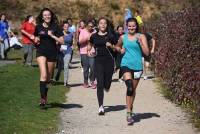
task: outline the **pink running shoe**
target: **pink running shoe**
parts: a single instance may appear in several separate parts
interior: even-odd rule
[[[46,100],[42,98],[40,100],[40,104],[38,105],[42,106],[45,106],[46,102]]]
[[[92,89],[96,89],[96,85],[95,82],[91,82],[91,87]]]

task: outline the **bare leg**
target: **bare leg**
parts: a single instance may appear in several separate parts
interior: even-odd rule
[[[132,104],[133,96],[128,96],[126,95],[127,111],[127,112],[131,112]],[[126,72],[125,74],[124,72],[123,79],[126,80],[124,81],[129,80],[131,79],[132,81],[132,76],[130,72]]]
[[[136,93],[136,89],[140,79],[136,80],[133,80],[133,95],[131,101],[131,110],[132,112],[133,104],[135,99]]]
[[[42,56],[38,57],[37,56],[37,61],[39,66],[40,74],[40,93],[41,97],[40,101],[40,105],[43,106],[47,103],[46,98],[47,94],[46,89],[47,76],[48,78],[47,71],[47,62],[46,64],[47,60],[46,57]]]
[[[47,64],[46,66],[47,61],[46,57],[42,56],[38,57],[37,56],[37,61],[39,66],[40,74],[40,81],[47,81]]]
[[[53,75],[55,66],[55,62],[47,62],[47,81],[49,82]]]

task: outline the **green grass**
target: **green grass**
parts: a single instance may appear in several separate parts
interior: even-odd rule
[[[24,67],[20,64],[21,52],[22,51],[13,51],[9,58],[13,57],[17,58],[17,64],[11,64],[6,66],[0,67],[0,126],[0,134],[14,134],[12,133],[20,134],[47,134],[56,132],[58,130],[59,118],[59,113],[62,109],[58,107],[50,107],[46,110],[39,109],[39,96],[40,98],[39,91],[39,71],[37,67]],[[51,86],[49,92],[48,98],[50,103],[61,103],[65,101],[65,94],[68,90],[61,85],[57,85],[55,86]]]

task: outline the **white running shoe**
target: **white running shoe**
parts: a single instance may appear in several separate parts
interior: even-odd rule
[[[146,80],[149,78],[146,76],[143,77],[145,81]]]
[[[97,114],[101,115],[104,115],[105,114],[103,105],[102,104],[99,108],[99,113]]]

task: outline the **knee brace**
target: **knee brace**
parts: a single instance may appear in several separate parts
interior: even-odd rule
[[[127,89],[127,96],[132,96],[133,94],[133,87],[132,89],[133,83],[131,79],[127,80],[125,82]]]

